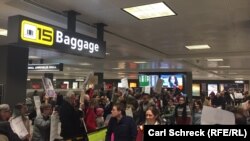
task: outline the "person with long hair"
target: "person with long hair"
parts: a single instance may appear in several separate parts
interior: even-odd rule
[[[150,106],[146,111],[146,120],[144,124],[145,125],[160,125],[161,123],[160,117],[160,113],[158,109],[154,106]]]
[[[160,113],[158,109],[157,110],[156,106],[149,106],[146,111],[145,115],[145,119],[146,119],[144,123],[143,124],[138,126],[138,132],[136,141],[143,141],[144,139],[143,140],[144,134],[144,125],[159,125],[161,124]]]
[[[179,104],[176,106],[175,111],[175,120],[177,125],[190,125],[191,123],[191,111],[184,97],[180,97],[179,100]]]
[[[200,125],[201,123],[201,118],[202,110],[203,106],[200,100],[195,100],[193,104],[192,111],[192,123],[195,125]]]

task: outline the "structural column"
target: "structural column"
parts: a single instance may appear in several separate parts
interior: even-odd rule
[[[184,83],[185,89],[185,94],[187,94],[188,101],[190,102],[192,99],[192,72],[187,72],[186,75],[185,82],[184,80],[185,85]]]
[[[97,83],[95,87],[95,88],[99,89],[97,88],[102,88],[103,86],[103,73],[94,73],[94,76],[97,77]]]
[[[19,102],[25,102],[26,95],[27,75],[28,69],[27,71],[28,65],[28,57],[29,49],[27,48],[8,45],[4,46],[0,46],[0,84],[3,84],[3,94],[1,97],[1,103],[6,103],[12,106]]]

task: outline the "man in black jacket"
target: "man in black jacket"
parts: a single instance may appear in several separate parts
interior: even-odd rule
[[[81,112],[77,109],[80,107],[76,107],[76,98],[74,92],[70,91],[66,94],[66,96],[60,108],[59,113],[61,124],[61,135],[64,139],[65,140],[84,141],[88,141],[87,133],[84,127],[84,126]]]
[[[113,107],[111,114],[112,114],[112,117],[109,122],[106,135],[106,141],[111,141],[112,136],[114,136],[114,141],[136,141],[137,131],[137,127],[135,121],[130,117],[125,115],[125,107],[121,104],[115,104]]]

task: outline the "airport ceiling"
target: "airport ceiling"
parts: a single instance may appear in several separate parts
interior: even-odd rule
[[[65,28],[67,20],[63,11],[70,10],[74,10],[82,14],[77,17],[77,32],[91,36],[96,38],[96,32],[95,23],[104,23],[109,25],[105,27],[104,39],[106,42],[107,54],[105,59],[98,59],[76,56],[52,51],[30,48],[29,55],[40,58],[38,59],[33,59],[34,63],[39,62],[41,57],[45,63],[64,63],[65,67],[63,72],[55,72],[55,78],[80,78],[85,76],[91,71],[100,72],[104,72],[104,78],[109,79],[127,77],[133,79],[137,79],[137,72],[181,72],[192,71],[194,80],[232,80],[239,79],[250,80],[250,0],[0,0],[0,28],[7,28],[8,17],[19,14],[54,25]],[[121,10],[122,8],[159,2],[163,1],[178,15],[174,16],[143,20],[139,20]],[[207,50],[188,50],[185,45],[197,45],[199,44],[207,44],[212,48]],[[29,78],[40,78],[43,72],[29,72]],[[215,62],[208,62],[207,59],[213,59],[222,57],[223,61]],[[0,44],[6,44],[6,37],[0,35]],[[142,64],[134,63],[138,61],[142,61],[147,62]]]

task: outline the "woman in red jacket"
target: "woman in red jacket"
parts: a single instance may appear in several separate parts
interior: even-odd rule
[[[85,103],[85,115],[84,119],[86,124],[86,126],[88,133],[91,132],[95,131],[97,129],[96,118],[97,117],[95,111],[95,106],[94,108],[95,102],[94,104],[94,99],[89,100],[91,101]]]

